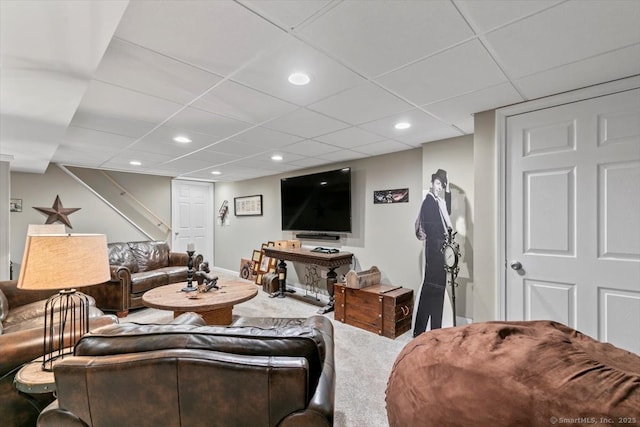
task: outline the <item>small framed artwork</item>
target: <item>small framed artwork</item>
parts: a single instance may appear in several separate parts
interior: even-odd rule
[[[256,275],[255,283],[259,285],[261,284],[263,274],[276,271],[277,262],[276,258],[269,257],[264,254],[264,249],[268,247],[274,247],[276,242],[270,241],[267,243],[262,243],[260,251],[254,250],[252,258],[254,261],[254,271]]]
[[[10,212],[22,212],[22,199],[12,199],[14,198],[10,199]]]
[[[255,281],[255,269],[254,264],[256,263],[252,260],[241,258],[240,268],[239,273],[240,277],[246,280]]]
[[[277,259],[269,257],[264,254],[264,249],[267,247],[275,247],[275,242],[271,241],[267,243],[263,243],[261,247],[262,248],[261,253],[261,257],[260,262],[259,271],[263,273],[271,272],[275,271],[275,267],[277,262]]]
[[[262,195],[255,195],[251,196],[238,197],[234,198],[234,216],[259,216],[263,215],[262,202]]]
[[[256,271],[260,262],[260,260],[262,255],[260,250],[253,250],[252,258],[253,266],[253,270]]]
[[[408,187],[403,189],[381,190],[376,190],[373,194],[373,200],[374,204],[383,204],[400,203],[404,203],[409,202],[409,191]]]

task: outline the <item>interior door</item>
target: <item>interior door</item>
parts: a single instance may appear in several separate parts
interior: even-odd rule
[[[211,266],[215,265],[214,254],[214,219],[213,210],[214,196],[212,183],[182,180],[174,179],[172,183],[172,227],[173,231],[172,246],[173,251],[186,251],[188,243],[194,243],[196,252],[203,254],[204,260],[208,261]]]
[[[549,319],[559,321],[597,339],[640,353],[638,334],[640,330],[640,90],[637,89],[517,115],[507,118],[506,177],[506,316],[508,320]]]

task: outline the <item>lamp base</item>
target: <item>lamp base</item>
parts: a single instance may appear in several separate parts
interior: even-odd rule
[[[51,373],[55,361],[73,353],[73,348],[80,338],[89,331],[89,297],[84,294],[73,289],[65,289],[50,297],[45,304],[45,320],[43,346],[43,356],[42,369]]]
[[[182,292],[192,292],[197,291],[197,286],[193,286],[193,277],[194,273],[193,264],[193,256],[195,252],[194,250],[189,250],[188,248],[187,252],[188,258],[187,282],[187,286],[182,289]]]

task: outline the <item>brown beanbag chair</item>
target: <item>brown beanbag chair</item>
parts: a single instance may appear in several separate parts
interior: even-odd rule
[[[609,344],[600,342],[557,322],[547,321],[487,322],[425,332],[409,342],[397,357],[388,381],[386,393],[387,415],[391,427],[444,427],[549,426],[554,424],[589,425],[633,425],[640,424],[640,356]]]

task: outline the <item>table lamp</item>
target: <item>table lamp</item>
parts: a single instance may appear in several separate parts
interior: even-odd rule
[[[43,357],[42,368],[46,371],[52,371],[54,361],[74,352],[73,347],[81,337],[89,331],[89,299],[87,295],[76,291],[74,287],[84,287],[105,282],[110,279],[110,274],[106,236],[102,234],[46,234],[28,233],[17,287],[26,290],[60,290],[58,294],[52,296],[46,301],[43,346]]]

